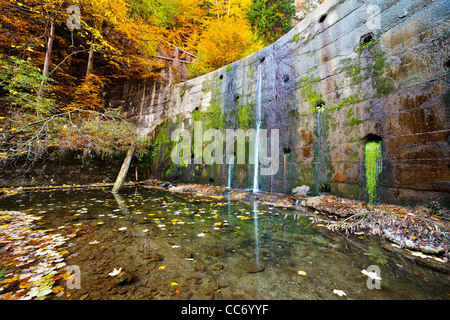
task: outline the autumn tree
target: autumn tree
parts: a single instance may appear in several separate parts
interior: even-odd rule
[[[1,158],[3,163],[21,157],[35,160],[53,150],[88,148],[97,152],[108,153],[128,150],[130,145],[136,145],[135,125],[122,119],[119,110],[111,117],[111,111],[104,109],[103,90],[116,76],[158,76],[157,68],[162,66],[153,56],[164,33],[158,23],[151,23],[142,16],[133,14],[130,5],[124,0],[96,0],[76,1],[79,12],[79,28],[68,28],[67,23],[73,12],[68,9],[69,3],[57,0],[32,0],[25,2],[0,0],[0,78],[0,138]]]
[[[227,15],[223,18],[205,23],[205,30],[202,34],[197,46],[197,52],[198,58],[192,66],[190,71],[195,75],[200,75],[217,69],[232,62],[240,59],[262,48],[262,43],[258,41],[252,32],[249,25],[246,20]]]
[[[267,45],[272,43],[290,30],[293,26],[292,22],[296,19],[296,9],[294,5],[294,0],[252,0],[252,4],[248,15],[248,19],[253,30],[263,42]]]

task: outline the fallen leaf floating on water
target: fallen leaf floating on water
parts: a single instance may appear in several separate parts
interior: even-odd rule
[[[304,271],[299,270],[297,273],[300,275],[305,276],[308,274]]]
[[[346,296],[346,293],[344,291],[335,289],[334,288],[333,293],[338,295],[341,296]]]
[[[122,227],[117,230],[122,231],[123,231],[127,229],[127,227]]]
[[[378,275],[375,271],[371,272],[370,272],[366,270],[363,270],[360,272],[372,279],[377,280],[382,280],[382,278],[378,276]]]
[[[205,233],[201,232],[203,233],[200,233],[196,236],[200,237],[204,237],[205,235]]]
[[[111,276],[116,276],[120,274],[122,269],[123,268],[116,269],[115,267],[114,270],[111,272],[107,274]]]
[[[53,292],[52,287],[55,282],[63,277],[66,264],[63,257],[68,251],[61,251],[61,246],[65,244],[67,240],[76,236],[76,233],[67,234],[65,237],[60,234],[48,234],[43,230],[36,230],[35,223],[42,218],[16,211],[10,211],[6,212],[0,212],[0,241],[3,245],[2,253],[0,253],[0,259],[6,271],[0,279],[0,300],[28,300],[33,299],[40,300],[45,299],[47,295]]]
[[[93,241],[88,243],[92,245],[97,244],[100,242],[96,240]]]

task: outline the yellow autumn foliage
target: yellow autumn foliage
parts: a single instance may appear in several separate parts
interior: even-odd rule
[[[192,75],[196,76],[213,71],[230,63],[243,58],[263,48],[262,42],[257,39],[253,33],[247,21],[231,15],[227,15],[222,18],[205,23],[205,30],[201,36],[197,46],[197,58],[190,70]]]

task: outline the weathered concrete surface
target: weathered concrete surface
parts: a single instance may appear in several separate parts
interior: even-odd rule
[[[107,93],[107,101],[110,106],[122,106],[127,116],[141,121],[142,134],[151,134],[153,139],[151,171],[155,178],[226,185],[228,165],[189,164],[180,167],[173,164],[169,155],[173,147],[169,135],[177,128],[192,129],[193,120],[204,120],[204,128],[233,129],[254,128],[258,65],[262,63],[262,106],[263,128],[280,130],[279,159],[280,167],[276,175],[260,177],[260,190],[287,193],[296,186],[308,185],[316,195],[326,185],[334,195],[367,200],[364,158],[364,143],[374,137],[382,140],[383,170],[378,179],[377,195],[379,201],[404,204],[423,203],[434,200],[450,205],[449,133],[450,85],[449,58],[450,54],[450,2],[445,0],[409,1],[346,1],[328,0],[275,43],[248,57],[208,74],[173,86],[148,80],[121,83]],[[232,166],[232,188],[251,188],[253,181],[253,164]],[[319,101],[325,104],[325,118],[320,121],[315,111]],[[360,43],[369,33],[375,41],[365,46]],[[326,14],[324,21],[318,22]]]

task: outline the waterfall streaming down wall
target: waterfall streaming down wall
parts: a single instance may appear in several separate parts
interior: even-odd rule
[[[227,187],[227,188],[231,188],[232,176],[232,170],[234,163],[234,155],[230,155],[228,167]]]
[[[325,106],[326,105],[322,102],[317,105],[316,109],[317,129],[317,146],[316,169],[316,178],[319,185],[317,192],[323,192],[325,183],[327,182],[327,163],[328,159],[327,146],[327,139],[326,135],[327,125],[327,116]]]
[[[260,128],[262,120],[261,116],[261,112],[262,78],[262,65],[260,62],[258,65],[257,95],[256,106],[256,133],[254,151],[255,149],[254,155],[255,159],[254,168],[253,192],[259,192],[259,154],[260,132]]]
[[[365,144],[365,158],[366,180],[366,187],[369,198],[369,204],[371,205],[375,202],[376,198],[377,177],[382,170],[382,162],[381,141],[370,141]]]

